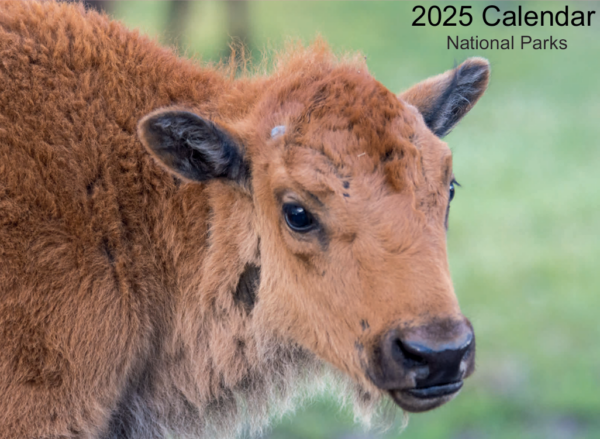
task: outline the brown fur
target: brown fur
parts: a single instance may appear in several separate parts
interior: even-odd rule
[[[367,407],[383,395],[365,373],[375,341],[393,325],[421,325],[433,319],[460,316],[446,261],[444,218],[448,202],[447,188],[452,177],[450,150],[426,126],[419,112],[373,80],[360,58],[337,60],[320,41],[308,49],[294,47],[280,57],[273,75],[232,79],[216,68],[197,66],[99,14],[66,4],[10,1],[0,4],[0,438],[163,437],[169,433],[215,437],[259,430],[273,410],[287,409],[297,387],[326,372],[329,363],[352,380]],[[250,186],[220,180],[197,184],[165,172],[136,136],[138,121],[157,109],[177,105],[217,123],[242,145],[253,175]],[[318,237],[294,238],[284,226],[279,204],[286,199],[300,201],[318,216],[325,231]],[[239,279],[248,265],[260,267],[260,281],[255,306],[246,307],[234,298]],[[270,139],[271,128],[286,125],[284,135]]]

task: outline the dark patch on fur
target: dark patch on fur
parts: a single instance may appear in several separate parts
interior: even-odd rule
[[[362,353],[364,349],[364,345],[358,341],[355,342],[355,347],[359,353]]]
[[[146,422],[151,423],[151,419],[147,419],[150,415],[147,406],[141,407],[139,401],[151,401],[154,391],[154,386],[153,384],[156,379],[155,365],[151,362],[143,363],[139,363],[137,369],[137,373],[132,374],[122,394],[120,400],[114,409],[108,424],[108,428],[105,435],[100,437],[104,439],[124,439],[137,437],[136,432],[140,422]],[[160,349],[160,342],[155,342],[153,348],[153,358]]]
[[[360,323],[362,330],[364,331],[370,328],[368,321],[363,319]]]
[[[139,437],[140,426],[144,426],[145,431],[155,431],[156,414],[147,403],[154,400],[156,392],[156,385],[158,372],[162,366],[162,361],[160,353],[164,352],[162,338],[156,334],[152,334],[149,352],[143,356],[138,357],[136,362],[129,374],[127,381],[121,392],[119,400],[113,407],[113,411],[104,435],[99,435],[104,439],[111,439],[134,438]],[[199,415],[196,409],[194,414]]]
[[[236,338],[236,348],[238,352],[240,357],[242,357],[245,355],[246,343],[243,339],[239,338]]]
[[[425,182],[429,181],[428,180],[428,178],[426,170],[424,163],[423,154],[421,153],[419,153],[419,161],[421,173]]]
[[[260,283],[260,267],[253,264],[247,264],[244,269],[244,270],[239,279],[238,284],[234,292],[234,300],[247,312],[251,312],[256,302],[256,293]]]
[[[86,187],[86,191],[89,197],[90,196],[93,194],[95,186],[95,182],[90,182]]]
[[[362,403],[364,404],[368,403],[372,400],[372,396],[371,393],[368,392],[363,390],[364,389],[360,389],[358,393],[359,398]]]
[[[102,241],[102,248],[103,252],[111,265],[114,265],[115,259],[114,251],[109,242],[107,238],[105,236]]]
[[[92,196],[95,191],[95,189],[101,181],[102,177],[100,173],[98,175],[94,177],[94,179],[89,182],[86,187],[86,192],[88,196]]]
[[[260,255],[261,239],[259,235],[257,238],[256,254],[255,252],[256,258],[260,260]]]
[[[250,373],[246,373],[241,379],[236,387],[236,390],[240,391],[246,394],[250,393],[253,389],[260,386],[260,382],[261,378],[256,376],[252,376]]]
[[[343,183],[343,187],[346,189],[348,189],[350,187],[350,183],[348,181],[344,181]]]
[[[136,415],[129,410],[125,409],[122,413],[119,408],[113,412],[113,414],[109,422],[108,430],[106,435],[101,437],[104,439],[125,439],[133,437],[134,427],[135,423],[132,418]]]
[[[402,160],[404,156],[404,151],[395,149],[391,149],[387,150],[383,156],[381,158],[381,163],[385,165],[386,163],[393,162],[397,160]]]
[[[343,196],[347,198],[348,198],[351,196],[347,193],[343,193]]]

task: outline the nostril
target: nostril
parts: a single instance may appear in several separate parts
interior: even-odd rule
[[[404,343],[399,339],[396,339],[393,346],[395,352],[394,359],[400,363],[401,361],[406,368],[413,368],[427,365],[427,360],[418,350],[411,346]]]

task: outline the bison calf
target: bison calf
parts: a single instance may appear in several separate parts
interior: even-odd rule
[[[196,66],[114,21],[77,5],[11,1],[0,4],[0,438],[99,438],[220,437],[259,431],[274,411],[290,408],[298,391],[325,375],[348,381],[358,407],[369,413],[379,401],[391,398],[401,409],[416,412],[435,408],[454,397],[473,368],[475,347],[472,326],[460,312],[451,281],[446,257],[446,222],[455,184],[450,149],[440,140],[478,100],[488,84],[488,62],[475,57],[396,96],[371,77],[361,57],[338,59],[319,40],[308,49],[294,47],[280,55],[272,75],[234,79],[221,68]]]

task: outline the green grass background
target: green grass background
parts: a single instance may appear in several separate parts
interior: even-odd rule
[[[267,436],[272,439],[450,438],[455,439],[600,438],[600,15],[599,2],[493,2],[502,9],[563,9],[597,10],[592,27],[485,27],[480,13],[490,2],[451,3],[473,5],[474,23],[468,27],[412,27],[414,2],[256,2],[249,5],[250,49],[257,60],[264,48],[277,48],[291,36],[309,42],[320,33],[336,51],[363,51],[373,75],[392,91],[398,92],[427,77],[441,72],[470,56],[485,56],[492,64],[491,87],[470,115],[445,139],[453,150],[455,173],[462,186],[452,204],[448,241],[450,262],[456,289],[464,313],[472,320],[478,337],[477,373],[465,383],[463,392],[450,404],[427,414],[412,415],[408,427],[401,436],[395,428],[385,433],[365,431],[353,423],[351,414],[326,395],[278,424]],[[226,4],[218,2],[194,2],[180,36],[186,55],[213,61],[227,53]],[[486,38],[554,37],[567,39],[567,50],[447,50],[447,35]],[[127,2],[116,4],[113,14],[127,24],[160,39],[164,28],[168,6],[165,2]]]

